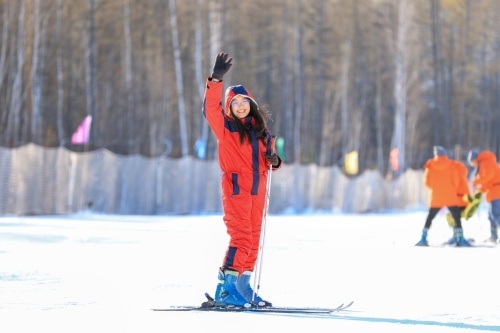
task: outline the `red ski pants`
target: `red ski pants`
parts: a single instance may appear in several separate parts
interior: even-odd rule
[[[229,269],[237,271],[241,274],[245,271],[253,271],[257,260],[262,223],[263,211],[265,200],[267,174],[260,174],[258,178],[258,190],[256,195],[251,195],[252,183],[256,181],[252,173],[225,173],[222,177],[222,201],[224,214],[223,218],[230,238],[229,245],[223,260],[223,269]]]

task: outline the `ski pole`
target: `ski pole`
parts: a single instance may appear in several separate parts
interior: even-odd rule
[[[257,260],[256,273],[254,277],[254,289],[253,287],[254,292],[252,296],[252,303],[258,294],[260,287],[260,282],[262,273],[262,266],[265,238],[266,229],[267,221],[267,214],[269,202],[270,189],[272,170],[272,164],[269,168],[267,178],[266,185],[267,183],[266,190],[266,197],[263,212],[261,231],[258,254]]]
[[[269,165],[266,183],[266,189],[265,200],[263,210],[261,229],[258,252],[256,270],[254,278],[252,298],[252,302],[254,302],[255,298],[258,294],[260,287],[260,283],[262,272],[263,253],[265,242],[265,237],[267,222],[267,217],[270,195],[271,181],[272,169],[272,165]],[[271,141],[274,141],[274,136]],[[272,148],[270,152],[273,152]]]

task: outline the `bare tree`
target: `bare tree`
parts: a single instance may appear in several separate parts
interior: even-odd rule
[[[159,18],[160,22],[160,36],[161,44],[160,42],[161,68],[161,100],[159,104],[160,106],[159,132],[159,136],[163,142],[164,148],[163,147],[164,154],[167,154],[169,149],[169,145],[167,129],[167,125],[170,121],[168,109],[170,95],[168,86],[169,78],[169,74],[168,59],[169,55],[168,38],[167,40],[168,32],[166,19],[167,15],[165,0],[159,0],[160,9],[159,13],[161,14]]]
[[[353,32],[354,34],[352,38],[355,42],[353,45],[355,49],[353,53],[354,57],[354,61],[352,73],[352,91],[356,91],[357,98],[352,100],[352,122],[349,131],[351,133],[349,137],[350,141],[348,147],[350,151],[357,151],[363,156],[367,154],[368,149],[360,150],[363,130],[365,124],[364,120],[368,118],[364,116],[367,106],[369,74],[367,66],[367,58],[366,53],[367,46],[365,42],[365,36],[363,28],[363,22],[369,16],[359,12],[363,9],[359,5],[359,0],[353,1],[353,21],[354,27]],[[361,20],[360,16],[364,17]]]
[[[335,133],[335,118],[340,110],[341,95],[333,86],[329,86],[334,84],[331,83],[325,87],[325,105],[328,105],[328,109],[323,113],[322,125],[322,131],[319,154],[320,154],[318,165],[325,166],[331,165],[334,160],[334,147],[335,143],[333,133]],[[334,97],[330,95],[334,93]]]
[[[302,44],[303,36],[302,27],[300,23],[300,14],[302,10],[301,0],[297,0],[295,10],[295,18],[293,27],[295,44],[294,55],[294,86],[295,90],[294,109],[294,125],[293,129],[294,149],[294,157],[295,161],[300,163],[302,155],[302,133],[301,129],[303,112],[302,79],[304,75],[302,71],[302,55],[303,51]]]
[[[406,60],[406,40],[408,25],[408,23],[411,19],[411,12],[409,8],[410,6],[407,0],[399,0],[398,15],[398,27],[395,60],[396,75],[395,79],[394,96],[396,108],[394,123],[394,129],[391,147],[393,148],[397,148],[399,152],[399,170],[403,172],[406,168],[406,144],[405,137],[407,116],[406,103]]]
[[[86,72],[85,70],[86,86],[86,90],[87,114],[92,116],[95,120],[97,91],[96,62],[97,47],[95,22],[96,10],[95,0],[88,0],[87,25],[87,30],[82,30],[82,40],[85,46],[84,48],[86,52],[84,61]]]
[[[196,4],[195,15],[195,72],[196,82],[198,89],[198,95],[200,106],[203,103],[206,79],[209,74],[203,69],[203,39],[202,16],[201,10],[205,0],[197,0]],[[209,133],[209,127],[207,122],[202,119],[201,124],[201,132],[196,142],[198,151],[198,157],[205,158]],[[211,56],[214,57],[217,51],[212,50]]]
[[[9,20],[8,9],[7,4],[3,11],[2,16],[2,30],[0,46],[0,91],[2,91],[2,87],[6,73],[7,73],[6,69],[6,65],[7,53],[8,44]]]
[[[57,45],[56,55],[57,87],[57,101],[56,105],[57,114],[57,138],[59,146],[64,146],[66,141],[63,122],[64,90],[64,79],[63,56],[63,43],[62,39],[63,33],[62,29],[64,16],[63,15],[64,5],[63,0],[57,0],[56,19],[56,25],[55,29]]]
[[[126,125],[128,136],[128,152],[136,152],[136,146],[140,143],[134,140],[133,128],[136,124],[134,121],[135,103],[133,85],[134,78],[132,64],[132,40],[130,22],[130,5],[129,0],[124,0],[123,7],[123,17],[124,45],[123,55],[124,55],[125,90],[127,101],[126,107],[127,121]]]
[[[349,113],[349,72],[351,57],[351,45],[348,40],[342,47],[343,52],[342,61],[341,84],[340,82],[341,90],[341,127],[342,139],[341,143],[342,155],[343,156],[348,152],[349,136],[350,138],[349,127],[350,120]]]
[[[431,3],[430,9],[432,33],[432,48],[434,83],[434,101],[436,110],[434,122],[435,126],[434,133],[434,142],[446,146],[450,146],[450,131],[451,125],[448,98],[448,80],[445,72],[446,68],[443,51],[443,32],[441,18],[441,10],[440,1],[432,0]]]
[[[281,82],[281,115],[279,118],[280,125],[278,130],[283,133],[285,142],[293,142],[293,134],[290,130],[293,123],[293,101],[292,96],[293,96],[291,84],[292,77],[292,73],[289,55],[289,50],[291,46],[290,35],[288,30],[289,26],[285,24],[280,31],[281,35],[280,37],[282,47],[279,56],[281,59],[280,78],[279,82]],[[286,161],[298,161],[296,156],[290,158],[293,146],[286,144],[285,147],[286,157]],[[287,22],[290,21],[290,10],[288,6],[284,7],[282,20]]]
[[[457,114],[457,120],[456,141],[460,144],[462,144],[465,137],[464,133],[466,129],[465,121],[466,96],[465,92],[467,88],[468,75],[467,74],[467,67],[470,57],[469,33],[470,29],[470,14],[471,0],[465,0],[463,11],[463,23],[461,43],[461,48],[462,56],[459,64],[460,68],[458,76],[459,91],[462,93],[457,94],[458,101]]]
[[[24,26],[25,14],[25,0],[19,1],[18,27],[16,51],[17,53],[15,70],[12,74],[14,78],[12,86],[10,105],[8,112],[6,115],[7,119],[4,135],[4,141],[10,146],[18,146],[22,139],[21,117],[21,113],[23,102],[23,73],[25,58],[24,46],[25,38],[25,30]]]
[[[7,61],[7,53],[9,38],[8,40],[9,19],[9,11],[10,7],[6,4],[3,8],[2,21],[2,35],[0,51],[0,92],[3,92],[3,87],[4,79],[8,73],[8,69],[6,65]],[[5,134],[8,124],[8,116],[9,114],[7,104],[7,97],[4,102],[6,106],[3,112],[0,109],[0,127]],[[0,138],[1,141],[5,140],[6,136]],[[2,100],[0,93],[0,101]]]
[[[41,17],[40,0],[34,0],[33,25],[33,31],[34,35],[32,56],[31,75],[31,104],[32,108],[31,121],[31,137],[32,141],[41,144],[43,143],[42,132],[42,112],[43,102],[42,98],[43,82],[43,76],[40,69],[43,64],[43,53],[42,48],[46,45],[43,43],[44,27],[41,21]]]
[[[177,14],[175,0],[169,0],[170,18],[171,29],[173,46],[176,76],[175,80],[177,88],[177,96],[179,115],[179,121],[181,141],[181,151],[183,157],[189,155],[189,144],[187,134],[187,125],[185,105],[184,97],[183,82],[182,61],[180,53],[179,34],[177,23]]]

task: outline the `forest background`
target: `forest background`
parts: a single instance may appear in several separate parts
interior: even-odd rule
[[[356,151],[360,170],[373,169],[385,174],[410,168],[419,169],[432,154],[432,146],[438,144],[447,148],[452,156],[462,160],[469,148],[478,147],[500,154],[500,0],[255,0],[251,1],[219,0],[0,0],[0,146],[12,148],[32,143],[46,147],[65,147],[76,152],[105,148],[119,155],[139,154],[148,157],[167,156],[171,158],[193,157],[211,160],[217,156],[216,143],[201,113],[206,78],[210,75],[215,55],[223,50],[235,58],[233,68],[225,78],[226,85],[243,83],[272,114],[271,131],[282,139],[281,154],[286,163],[315,164],[321,166],[342,165],[346,155]],[[84,145],[73,145],[70,138],[86,116],[92,116],[89,138]]]

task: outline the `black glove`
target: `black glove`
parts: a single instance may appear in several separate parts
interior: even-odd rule
[[[271,165],[276,166],[279,164],[279,158],[277,154],[272,154],[266,153],[265,156],[265,158]]]
[[[474,195],[474,199],[479,200],[482,198],[482,193],[478,191],[478,193],[477,191]]]
[[[233,58],[229,57],[227,53],[219,53],[216,57],[211,77],[216,79],[220,81],[224,78],[223,77],[229,70],[232,65],[232,62]]]

